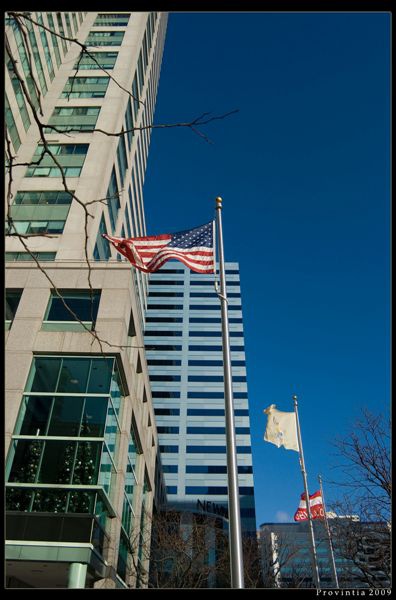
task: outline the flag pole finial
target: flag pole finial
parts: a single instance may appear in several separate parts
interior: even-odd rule
[[[221,197],[216,197],[216,202],[217,208],[222,208],[222,201],[223,201]]]

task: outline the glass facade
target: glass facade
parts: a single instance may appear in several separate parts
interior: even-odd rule
[[[34,356],[15,427],[6,466],[6,511],[69,513],[86,513],[97,518],[104,535],[107,515],[114,512],[112,506],[112,476],[115,472],[115,463],[120,433],[119,414],[124,394],[115,357],[67,356]]]
[[[158,431],[169,501],[172,506],[195,508],[198,502],[210,501],[226,509],[228,504],[224,401],[223,366],[220,303],[214,291],[208,296],[208,287],[214,285],[211,276],[197,274],[175,262],[169,262],[159,271],[149,276],[149,302],[146,313],[145,343]],[[230,338],[239,337],[239,346],[231,346],[232,367],[242,528],[245,533],[254,534],[256,527],[246,374],[238,264],[230,263],[227,267],[227,284],[238,296],[229,299],[229,308],[234,308],[229,320]],[[177,294],[177,304],[170,301],[170,297]],[[172,344],[176,336],[178,345]],[[190,301],[193,293],[196,300]]]

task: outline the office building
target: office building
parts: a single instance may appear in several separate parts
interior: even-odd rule
[[[150,276],[145,335],[146,352],[169,507],[182,511],[200,512],[223,519],[228,517],[228,492],[224,400],[222,338],[220,301],[214,289],[214,276],[195,273],[179,262],[172,261]],[[252,458],[240,282],[238,263],[226,263],[226,272],[235,417],[242,533],[256,536]]]
[[[126,588],[146,585],[140,575],[148,569],[141,546],[151,513],[165,498],[161,480],[159,448],[145,356],[142,330],[148,282],[117,254],[100,235],[104,233],[121,236],[144,235],[146,231],[142,190],[150,140],[150,131],[155,105],[166,28],[167,14],[156,12],[30,12],[28,18],[10,13],[6,15],[5,119],[7,127],[6,150],[11,176],[6,208],[6,335],[5,388],[6,498],[6,588]],[[35,116],[43,123],[43,136],[38,129]],[[74,38],[90,51],[84,54]]]
[[[378,534],[383,531],[383,524],[363,523],[356,516],[352,518],[334,517],[328,519],[331,533],[339,588],[389,587],[390,583],[386,573],[390,571],[388,565],[378,563]],[[313,579],[312,556],[308,521],[293,523],[265,523],[260,526],[259,539],[264,580],[264,587],[289,588],[315,588]],[[320,583],[322,589],[336,588],[332,570],[329,540],[323,521],[314,519],[313,523]]]

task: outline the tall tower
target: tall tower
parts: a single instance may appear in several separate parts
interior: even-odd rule
[[[108,247],[101,233],[127,236],[146,234],[142,190],[150,140],[150,129],[144,128],[152,123],[168,15],[161,13],[32,12],[24,14],[10,12],[6,17],[6,64],[5,77],[7,138],[6,148],[11,174],[7,181],[6,295],[6,511],[6,587],[131,587],[145,585],[146,562],[142,550],[153,506],[163,499],[157,435],[145,358],[142,329],[148,283]]]
[[[214,288],[212,277],[192,272],[179,262],[169,262],[159,271],[150,276],[145,336],[146,352],[169,504],[175,508],[227,516],[228,503],[222,341],[220,303]],[[229,317],[238,465],[242,532],[256,536],[252,459],[240,284],[238,263],[226,263],[226,274]]]

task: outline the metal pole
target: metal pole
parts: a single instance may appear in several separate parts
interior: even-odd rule
[[[336,567],[334,554],[334,550],[332,541],[330,529],[328,521],[327,516],[324,497],[323,490],[321,474],[317,476],[319,481],[323,507],[324,513],[324,517],[325,525],[328,537],[329,543],[332,570],[335,583],[335,586],[338,590],[339,586],[338,577]]]
[[[320,590],[320,582],[315,542],[313,525],[310,507],[309,496],[303,449],[299,421],[297,403],[297,396],[293,396],[295,410],[297,430],[299,450],[300,465],[303,477],[305,495],[309,525],[310,538],[312,551],[312,563],[314,579],[316,588]]]
[[[244,578],[242,544],[238,481],[238,475],[234,418],[230,348],[228,321],[228,307],[226,287],[221,213],[222,207],[222,199],[217,196],[216,201],[220,282],[220,292],[219,296],[221,303],[222,329],[224,376],[225,410],[227,459],[228,489],[230,565],[231,571],[231,588],[244,588]]]
[[[68,578],[68,588],[85,588],[87,569],[87,564],[79,563],[71,563],[69,567]]]

